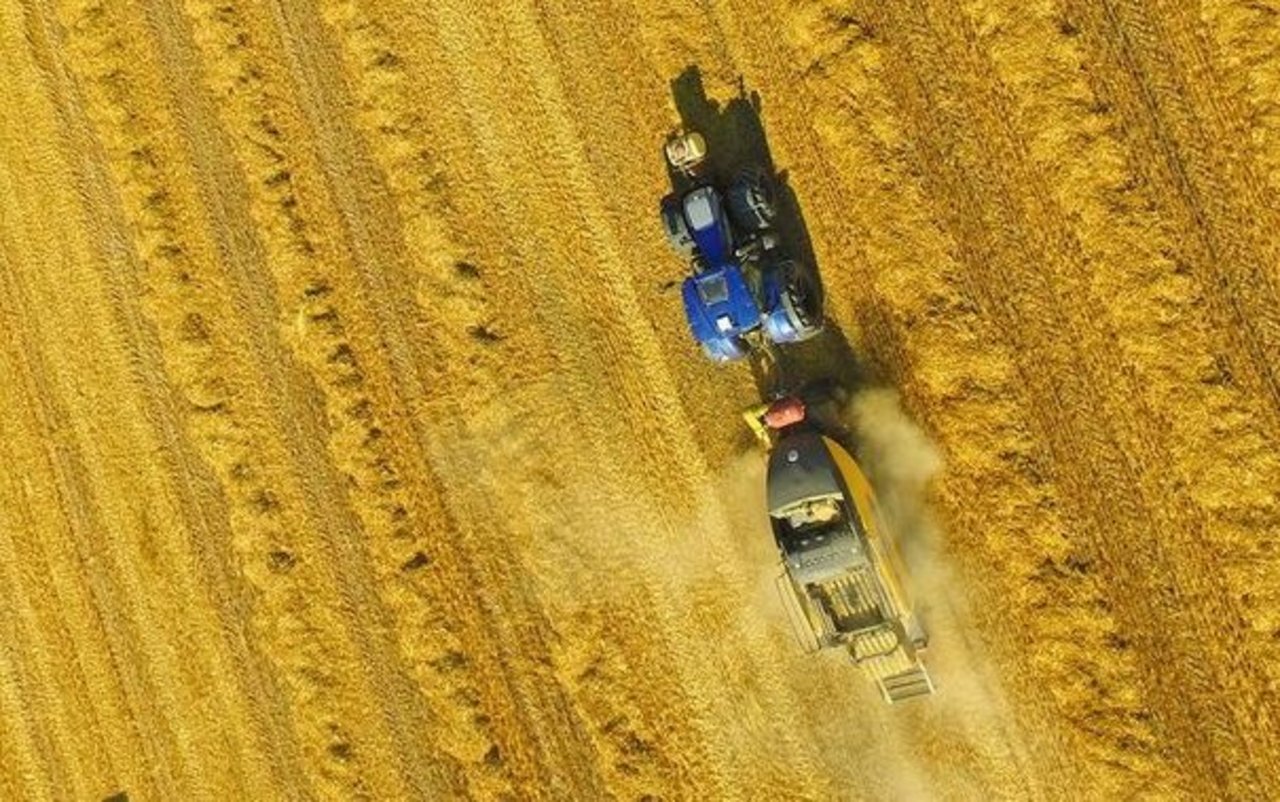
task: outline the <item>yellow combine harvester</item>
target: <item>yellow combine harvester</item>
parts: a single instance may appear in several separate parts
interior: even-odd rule
[[[876,682],[886,702],[894,703],[933,693],[935,687],[920,657],[928,641],[902,584],[902,563],[878,508],[872,487],[850,453],[826,432],[837,428],[821,426],[805,401],[794,395],[750,409],[743,415],[768,452],[767,495],[770,522],[786,571],[778,580],[791,590],[781,594],[810,649],[842,648],[866,676]]]

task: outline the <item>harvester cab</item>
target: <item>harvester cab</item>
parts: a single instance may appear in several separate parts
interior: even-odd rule
[[[743,416],[768,453],[766,489],[770,523],[784,570],[779,579],[780,594],[802,641],[814,649],[842,649],[865,676],[876,683],[884,699],[892,704],[933,693],[934,684],[920,656],[928,641],[903,584],[903,566],[892,534],[886,526],[870,483],[849,451],[840,443],[834,425],[822,422],[829,397],[808,400],[791,394],[747,410]]]
[[[778,213],[772,177],[758,166],[740,170],[727,185],[718,185],[709,161],[705,139],[699,133],[678,131],[668,138],[664,150],[676,189],[661,200],[660,216],[670,247],[689,264],[690,274],[682,285],[682,299],[690,330],[706,355],[717,363],[738,360],[763,347],[806,340],[820,332],[823,322],[816,279],[810,269],[784,254],[774,224]]]

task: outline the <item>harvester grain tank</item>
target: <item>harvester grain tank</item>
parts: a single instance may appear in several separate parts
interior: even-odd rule
[[[708,357],[717,362],[733,361],[774,345],[803,341],[820,332],[823,323],[818,289],[811,270],[783,252],[774,224],[778,213],[773,178],[759,165],[740,170],[726,183],[718,182],[709,163],[705,140],[698,132],[676,132],[666,142],[665,153],[676,189],[661,200],[660,215],[670,247],[690,264],[690,274],[682,284],[682,300],[690,330]]]
[[[746,419],[768,451],[767,496],[769,520],[784,568],[780,586],[796,627],[811,649],[841,649],[877,685],[886,701],[893,703],[933,693],[934,686],[920,655],[928,641],[903,584],[901,560],[878,505],[872,487],[850,452],[833,436],[835,427],[822,424],[803,399],[792,395],[747,411]]]

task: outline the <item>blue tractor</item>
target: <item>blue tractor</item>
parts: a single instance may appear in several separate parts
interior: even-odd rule
[[[772,177],[759,167],[742,170],[720,187],[708,169],[705,140],[697,132],[676,132],[666,143],[665,152],[677,190],[661,199],[661,217],[670,246],[690,264],[692,274],[683,281],[682,298],[690,329],[708,357],[717,362],[726,362],[770,351],[774,345],[803,341],[817,334],[823,326],[820,293],[813,274],[806,266],[782,252],[775,223],[777,208]]]

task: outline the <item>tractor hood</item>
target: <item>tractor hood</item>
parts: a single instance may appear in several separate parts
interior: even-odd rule
[[[710,268],[719,268],[732,260],[733,240],[728,218],[718,193],[711,186],[702,186],[691,191],[683,198],[683,210],[688,229],[699,252]]]

